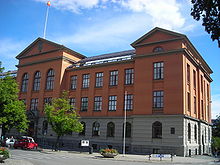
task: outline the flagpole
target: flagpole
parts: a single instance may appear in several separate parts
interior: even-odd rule
[[[49,10],[50,5],[47,4],[46,18],[45,20],[44,31],[43,37],[45,40],[46,34],[47,23]]]
[[[124,114],[124,127],[123,131],[124,129],[123,136],[123,156],[125,156],[125,150],[126,146],[125,148],[126,144],[126,117],[127,113],[126,115],[127,107],[127,91],[125,91],[125,99]]]

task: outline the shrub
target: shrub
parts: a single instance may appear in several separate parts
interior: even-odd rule
[[[115,149],[111,149],[105,148],[107,149],[101,149],[100,151],[101,155],[103,153],[111,153],[118,154],[118,151]]]
[[[0,155],[4,155],[5,158],[9,158],[9,152],[6,148],[2,147],[0,147]]]

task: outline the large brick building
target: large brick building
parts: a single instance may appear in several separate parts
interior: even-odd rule
[[[47,124],[43,111],[44,104],[59,96],[63,90],[69,91],[70,103],[76,107],[81,117],[81,121],[84,125],[84,131],[79,134],[74,133],[63,137],[63,144],[72,148],[77,148],[80,140],[85,139],[89,140],[94,149],[99,149],[107,146],[116,148],[120,151],[122,150],[124,110],[126,109],[127,114],[126,135],[126,148],[127,152],[138,153],[173,153],[184,156],[199,154],[210,154],[211,150],[211,129],[210,124],[211,120],[210,97],[210,82],[213,82],[209,75],[213,72],[199,53],[185,35],[159,28],[155,28],[131,44],[134,49],[126,51],[119,52],[90,57],[87,57],[66,47],[44,39],[38,38],[19,54],[17,58],[19,61],[17,75],[17,79],[20,89],[19,98],[25,101],[29,117],[31,121],[29,134],[36,137],[40,142],[43,138],[45,142],[54,141],[56,135]]]

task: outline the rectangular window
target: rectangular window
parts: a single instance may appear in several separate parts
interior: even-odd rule
[[[30,109],[32,111],[37,111],[38,103],[38,99],[36,98],[32,99],[31,98],[31,102]]]
[[[81,111],[87,111],[88,109],[88,97],[82,97],[81,100]]]
[[[196,89],[196,72],[197,71],[193,70],[193,81],[194,89]]]
[[[95,97],[94,98],[94,111],[101,111],[102,109],[102,97],[101,96],[97,96]]]
[[[100,73],[96,73],[96,78],[95,87],[102,87],[103,85],[103,72],[98,72]]]
[[[130,85],[134,83],[134,69],[132,68],[130,69],[125,69],[125,85]]]
[[[71,109],[75,108],[76,104],[76,99],[74,98],[70,98],[69,101],[70,106],[71,104]]]
[[[190,66],[191,65],[187,64],[187,84],[190,84]]]
[[[196,101],[196,97],[194,95],[194,114],[198,113],[197,112],[197,106]]]
[[[133,95],[131,94],[127,94],[126,96],[125,94],[124,106],[124,110],[131,111],[129,110],[133,110]]]
[[[191,99],[190,94],[191,93],[187,92],[187,97],[188,111],[192,110],[191,109]]]
[[[153,94],[153,108],[163,108],[164,104],[164,92],[162,91],[154,91]]]
[[[108,107],[109,111],[116,111],[117,101],[117,96],[109,96],[109,109]]]
[[[52,103],[52,97],[46,97],[48,98],[44,98],[44,105],[48,104],[51,105]]]
[[[203,78],[201,74],[201,91],[203,94]]]
[[[210,96],[209,95],[209,85],[207,83],[207,101],[209,105]]]
[[[82,79],[83,77],[82,82],[82,88],[89,88],[89,84],[90,76],[89,74],[83,74],[83,75]]]
[[[202,117],[204,117],[204,109],[203,100],[201,100],[201,105]]]
[[[116,70],[114,71],[110,71],[110,83],[109,81],[110,85],[109,83],[110,86],[114,86],[118,85],[118,71]]]
[[[164,78],[164,62],[155,62],[154,64],[153,62],[154,70],[154,75],[153,73],[154,77],[154,80],[160,80]]]
[[[170,132],[171,134],[175,134],[175,128],[173,127],[171,127]]]
[[[71,81],[70,85],[71,83],[70,88],[71,90],[75,90],[77,86],[77,76],[75,75],[73,76],[71,76]]]

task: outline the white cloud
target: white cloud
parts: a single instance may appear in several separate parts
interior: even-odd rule
[[[185,23],[185,19],[181,13],[180,10],[181,5],[176,2],[176,0],[121,0],[120,3],[125,7],[126,7],[135,12],[144,12],[148,14],[152,19],[153,26],[157,26],[162,27],[169,29],[171,29],[183,27],[184,23]]]
[[[0,51],[1,49],[0,57],[5,58],[13,58],[23,49],[24,49],[25,44],[24,43],[19,41],[15,41],[11,39],[0,39]]]
[[[212,102],[211,106],[212,108],[212,117],[213,119],[216,118],[217,114],[219,117],[220,113],[220,94],[214,94],[216,95],[212,95]]]
[[[73,30],[71,34],[73,35],[66,35],[61,34],[61,36],[57,38],[53,38],[58,42],[67,45],[73,49],[80,48],[84,51],[96,52],[101,51],[106,52],[106,49],[110,50],[110,49],[114,50],[118,49],[130,49],[129,44],[149,30],[148,28],[152,28],[146,26],[146,22],[149,22],[146,15],[140,14],[135,14],[131,15],[126,15],[110,18],[112,19],[107,19],[100,22],[96,22],[91,25],[83,26]],[[137,34],[139,36],[133,36]]]
[[[65,10],[70,11],[74,13],[78,13],[82,12],[83,9],[89,9],[96,8],[105,9],[109,7],[118,7],[123,11],[127,10],[128,11],[135,13],[143,13],[147,15],[146,17],[150,17],[151,18],[150,22],[146,22],[146,24],[150,24],[155,27],[156,26],[162,27],[167,29],[174,30],[178,28],[186,28],[183,30],[188,31],[195,27],[191,25],[186,25],[184,24],[188,21],[185,17],[190,17],[189,14],[190,10],[186,12],[189,13],[186,15],[184,10],[185,8],[190,9],[190,5],[188,1],[187,0],[181,4],[180,1],[174,0],[53,0],[55,1],[51,1],[51,7],[54,7],[61,10]],[[46,4],[47,0],[36,0],[34,1],[40,2],[44,2],[46,6]],[[183,12],[185,15],[184,17]],[[112,5],[107,5],[110,4]]]
[[[104,3],[108,0],[53,0],[55,1],[51,1],[51,7],[54,7],[61,10],[67,10],[75,13],[79,13],[80,11],[80,9],[87,9],[95,7],[100,3]],[[42,2],[46,4],[48,0],[34,0],[38,2]]]

